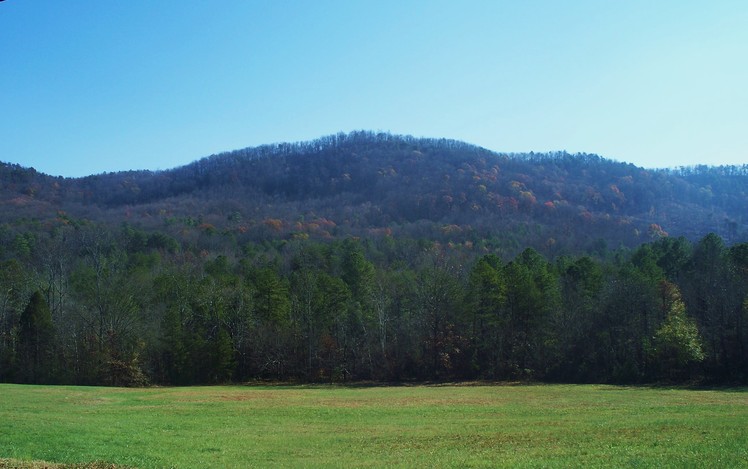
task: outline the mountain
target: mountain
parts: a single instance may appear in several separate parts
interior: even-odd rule
[[[358,132],[303,143],[270,145],[218,154],[166,172],[131,171],[68,179],[9,164],[0,165],[0,382],[85,384],[89,385],[198,384],[271,380],[314,382],[354,381],[537,380],[626,383],[663,382],[748,383],[748,241],[748,166],[649,170],[587,154],[501,154],[461,142]]]
[[[698,166],[671,170],[650,170],[588,154],[548,153],[502,154],[450,139],[424,139],[373,132],[355,132],[324,137],[310,142],[267,145],[217,154],[172,170],[118,172],[78,178],[54,177],[12,164],[0,164],[0,213],[5,224],[49,222],[72,219],[119,225],[124,221],[143,228],[165,230],[175,237],[207,232],[228,236],[240,243],[271,238],[334,238],[352,236],[394,236],[429,239],[513,254],[530,245],[548,254],[589,251],[605,247],[632,246],[669,234],[694,240],[714,231],[729,243],[748,240],[748,165],[721,167]]]

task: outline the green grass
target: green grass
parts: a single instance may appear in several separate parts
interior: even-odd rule
[[[128,467],[381,467],[710,467],[748,467],[748,393],[745,389],[703,390],[573,385],[503,386],[330,387],[324,386],[202,387],[137,389],[0,385],[0,459],[0,467],[45,467],[24,462],[33,460],[69,464],[99,463],[86,467],[105,467],[105,463]]]

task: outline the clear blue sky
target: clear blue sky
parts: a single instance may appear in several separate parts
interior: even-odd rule
[[[0,5],[0,159],[54,175],[75,176],[129,169],[168,169],[223,151],[275,142],[308,140],[333,133],[360,129],[463,140],[500,152],[564,150],[593,153],[646,167],[665,167],[696,164],[748,164],[748,4],[745,0],[507,1],[397,1],[105,0],[5,0]]]

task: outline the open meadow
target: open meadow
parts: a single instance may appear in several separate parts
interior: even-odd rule
[[[748,467],[748,392],[744,389],[702,390],[586,385],[465,385],[369,387],[315,386],[236,386],[132,389],[54,386],[0,385],[0,459],[0,467],[57,467],[28,464],[28,460],[70,464],[98,462],[124,467],[154,468],[223,467],[550,467]]]

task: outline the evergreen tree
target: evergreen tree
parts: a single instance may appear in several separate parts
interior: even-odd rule
[[[20,373],[26,382],[33,383],[45,383],[51,380],[55,371],[53,356],[54,329],[50,310],[42,292],[36,291],[32,295],[27,306],[21,315],[19,325]]]
[[[467,307],[465,321],[469,326],[472,351],[471,365],[474,371],[485,377],[497,378],[499,374],[500,362],[502,356],[504,345],[502,334],[507,325],[507,319],[505,315],[506,289],[506,282],[500,259],[494,255],[487,255],[478,260],[470,274],[465,303]]]
[[[665,320],[655,334],[654,341],[655,360],[663,375],[671,379],[679,379],[686,378],[691,370],[692,365],[703,361],[705,357],[699,332],[695,322],[687,316],[685,306],[681,298],[680,291],[676,285],[663,281],[660,286],[663,303],[663,309],[666,314]]]

